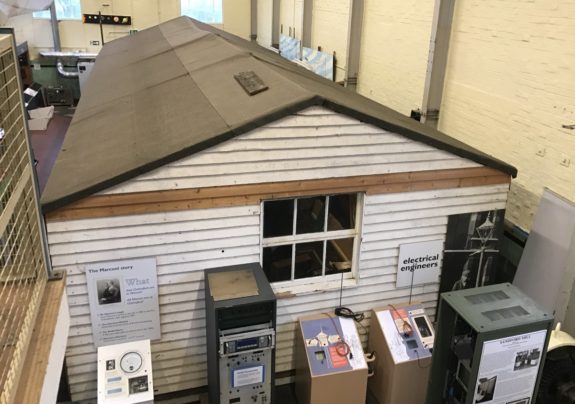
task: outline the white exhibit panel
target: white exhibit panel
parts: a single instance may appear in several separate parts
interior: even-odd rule
[[[550,190],[545,189],[542,197],[522,256],[517,269],[514,284],[548,310],[553,312],[557,321],[563,322],[570,321],[568,314],[568,303],[573,291],[573,285],[575,278],[575,262],[572,258],[575,253],[575,204]],[[564,330],[573,332],[574,328],[565,328]]]
[[[404,287],[438,282],[440,273],[444,241],[443,239],[417,243],[401,244],[399,248],[399,255],[396,287]]]
[[[88,290],[94,345],[99,346],[137,340],[150,339],[155,340],[160,338],[161,334],[160,326],[156,262],[155,258],[138,259],[104,262],[86,265],[86,279]]]
[[[152,402],[154,397],[150,340],[144,340],[98,347],[98,404],[128,404]]]

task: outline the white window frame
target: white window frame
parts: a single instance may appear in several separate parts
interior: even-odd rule
[[[221,20],[219,21],[201,21],[207,24],[216,25],[222,25],[223,23],[224,16],[223,15],[223,0],[215,0],[220,2],[221,8],[222,9]],[[194,18],[195,17],[184,13],[183,1],[186,1],[184,0],[180,0],[180,15],[184,16],[188,16],[192,18]]]
[[[356,196],[356,205],[355,228],[335,231],[326,231],[314,233],[295,234],[297,215],[297,200],[313,197],[328,197],[325,209],[324,228],[327,227],[329,210],[329,197],[342,194],[333,193],[285,198],[271,199],[262,201],[260,205],[260,263],[263,267],[263,252],[266,247],[285,245],[292,245],[291,270],[291,280],[270,283],[275,293],[287,292],[301,294],[357,286],[359,278],[360,247],[362,239],[364,202],[365,196],[363,192],[353,192]],[[351,271],[340,274],[333,274],[325,275],[326,243],[324,243],[322,270],[322,276],[309,277],[300,279],[294,279],[296,243],[352,238],[353,236],[354,240]],[[267,238],[264,238],[264,203],[279,200],[294,200],[293,229],[292,235]]]
[[[34,19],[46,20],[51,18],[50,11],[48,8],[47,10],[43,10],[35,12],[32,13]],[[56,11],[56,14],[58,20],[62,20],[77,21],[82,20],[82,9],[81,0],[76,0],[78,4],[80,11],[80,15],[77,17],[60,17]],[[59,0],[54,0],[56,4],[57,2],[58,4]],[[57,11],[57,6],[56,9]]]

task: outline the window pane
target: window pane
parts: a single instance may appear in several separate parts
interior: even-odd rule
[[[326,248],[326,275],[347,272],[351,271],[353,252],[354,238],[346,238],[342,239],[328,240]]]
[[[264,238],[292,235],[293,233],[293,222],[294,200],[280,200],[276,201],[268,201],[264,202]]]
[[[82,19],[81,11],[80,0],[55,0],[56,14],[58,19]],[[45,10],[32,13],[34,18],[50,18],[50,10]]]
[[[325,203],[326,197],[321,197],[301,198],[297,200],[297,215],[296,234],[300,234],[320,232],[324,232],[325,208]]]
[[[291,280],[292,245],[285,245],[281,246],[268,247],[263,249],[263,269],[267,277],[270,282],[275,282]]]
[[[323,251],[323,241],[317,241],[319,242],[301,243],[296,245],[295,264],[295,269],[294,278],[297,279],[312,277],[322,275]]]
[[[36,18],[40,18],[49,19],[51,18],[49,10],[42,10],[44,11],[39,11],[33,12],[33,17]]]
[[[56,0],[56,10],[58,18],[69,19],[80,19],[81,17],[80,0]]]
[[[343,195],[336,195],[330,196],[329,207],[328,226],[328,230],[331,231],[346,229],[351,229],[355,228],[355,218],[357,195],[355,194],[345,194]]]
[[[205,23],[222,23],[223,20],[222,15],[222,0],[181,0],[181,15],[185,15]]]

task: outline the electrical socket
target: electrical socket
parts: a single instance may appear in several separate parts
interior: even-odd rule
[[[537,150],[536,155],[542,157],[544,157],[546,154],[546,149],[543,147],[539,147]]]
[[[90,43],[90,45],[94,46],[98,46],[100,45],[100,41],[98,40],[91,40]]]
[[[560,165],[561,165],[565,167],[569,167],[570,165],[570,158],[565,155],[562,154],[561,156]]]

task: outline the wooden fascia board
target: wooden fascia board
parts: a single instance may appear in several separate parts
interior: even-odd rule
[[[195,209],[256,204],[266,199],[270,199],[354,192],[364,192],[368,194],[392,193],[468,187],[509,183],[511,179],[510,175],[490,167],[426,171],[322,179],[210,187],[160,191],[90,196],[47,214],[47,221],[70,220],[187,210]]]

